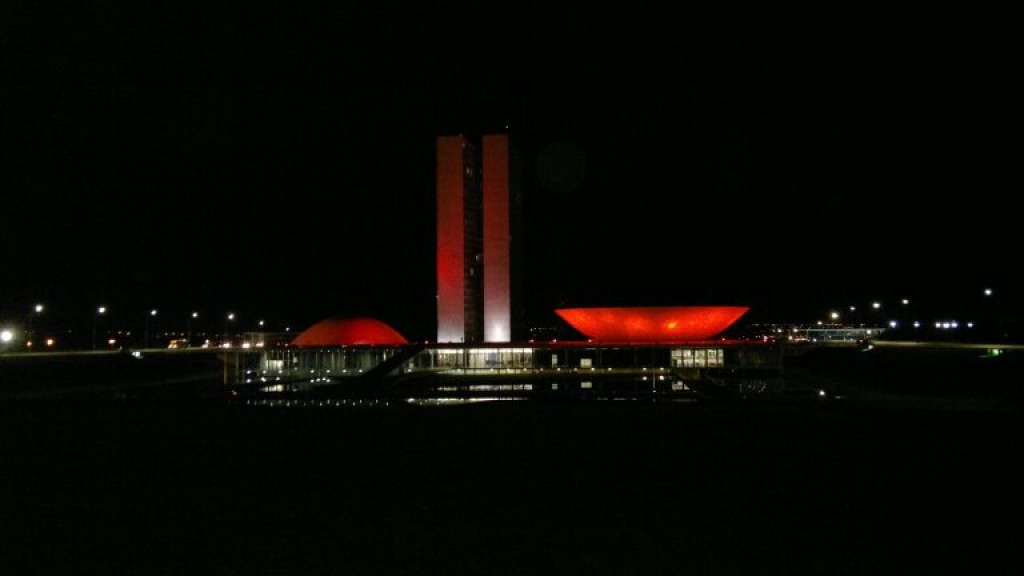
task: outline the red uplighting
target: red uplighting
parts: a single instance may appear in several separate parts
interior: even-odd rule
[[[554,311],[574,328],[589,338],[606,342],[675,342],[707,340],[722,332],[748,311],[749,307],[737,306],[675,306],[669,307],[566,308]]]
[[[438,342],[458,342],[464,340],[465,324],[465,217],[465,159],[466,139],[461,136],[438,137],[437,144],[437,250],[436,260],[437,282],[437,306]]]
[[[407,340],[399,333],[385,323],[372,318],[361,317],[344,319],[326,319],[315,324],[301,333],[290,343],[294,346],[305,347],[368,345],[401,345],[408,344]]]

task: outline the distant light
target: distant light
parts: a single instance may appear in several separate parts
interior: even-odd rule
[[[114,339],[109,339],[108,341],[108,345],[112,346],[116,345],[116,340]]]
[[[104,306],[99,306],[97,309],[97,313],[103,315],[101,314],[105,314],[107,312],[107,308]]]
[[[28,341],[27,340],[26,345],[27,348],[31,348],[33,344],[32,341]]]
[[[938,329],[942,327],[941,323],[940,322],[936,322],[935,324],[935,328]]]
[[[264,327],[264,322],[263,320],[259,320],[258,325],[262,327],[263,325]]]
[[[910,302],[909,299],[902,299],[901,302],[904,305],[909,305]]]
[[[35,313],[39,313],[43,312],[44,308],[45,307],[41,304],[36,304],[34,308]]]
[[[156,309],[154,309],[150,311],[150,316],[157,316],[158,312]]]
[[[251,343],[249,342],[243,342],[242,347],[242,348],[247,349],[251,347]]]
[[[951,325],[947,322],[943,323],[942,324],[942,328],[945,329],[949,329]]]
[[[951,328],[953,328],[955,329],[959,327],[958,323],[955,321],[950,323]]]
[[[856,307],[854,306],[850,306],[849,309],[851,312],[855,312],[856,311]]]
[[[839,318],[839,313],[835,311],[831,312],[830,316],[832,320],[838,320]]]
[[[235,319],[235,315],[233,312],[229,312],[231,313],[228,313],[227,318],[229,320],[233,320]]]
[[[47,338],[45,341],[46,346],[49,347],[53,347],[56,341],[52,338]]]
[[[198,318],[199,315],[198,312],[192,312],[191,316],[193,319]]]
[[[967,328],[972,328],[974,327],[974,323],[972,322],[968,322],[967,324]]]
[[[817,321],[817,325],[822,325],[823,323],[823,321],[819,320]]]
[[[12,341],[14,337],[13,331],[9,330],[0,331],[0,342],[8,343]]]
[[[286,327],[285,330],[286,332],[290,332],[291,328],[290,327]]]
[[[872,308],[874,309],[878,309],[881,307],[881,303],[879,302],[873,302],[872,304]]]
[[[991,296],[993,292],[992,290],[993,289],[988,288],[984,289],[984,295],[987,296]]]
[[[826,395],[826,394],[825,390],[819,390],[818,393],[819,397],[825,397]]]
[[[897,326],[897,321],[895,320],[891,320],[889,323],[890,328],[891,328],[895,329]]]
[[[913,327],[915,328],[919,328],[920,326],[920,322],[918,321],[914,321],[913,323]]]

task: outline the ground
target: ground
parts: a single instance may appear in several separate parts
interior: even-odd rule
[[[0,403],[0,496],[0,574],[94,572],[137,574],[223,573],[270,574],[452,574],[879,573],[1008,573],[1018,568],[1022,474],[1014,464],[1019,454],[1020,423],[1016,413],[910,409],[842,402],[748,402],[672,405],[627,402],[566,404],[498,403],[437,408],[335,409],[272,409],[180,400],[168,402]]]

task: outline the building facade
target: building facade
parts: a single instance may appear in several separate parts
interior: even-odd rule
[[[491,134],[482,136],[479,147],[463,135],[438,137],[437,146],[437,342],[448,343],[510,342],[513,337],[514,299],[513,261],[517,259],[517,248],[513,242],[521,197],[515,178],[515,162],[507,134]]]

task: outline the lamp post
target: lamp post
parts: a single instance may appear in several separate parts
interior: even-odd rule
[[[144,329],[144,348],[149,348],[149,335],[150,319],[156,317],[158,313],[157,309],[152,309],[149,314],[146,318]]]
[[[107,311],[107,307],[101,305],[96,308],[96,313],[93,317],[92,344],[92,349],[95,350],[96,348],[96,342],[97,326],[99,318],[105,315]]]
[[[187,345],[191,348],[192,336],[192,321],[199,317],[199,312],[192,312],[190,316],[187,321],[187,329],[186,333]]]
[[[235,314],[232,312],[228,312],[225,318],[224,328],[223,332],[224,342],[230,346],[230,337],[228,333],[228,323],[235,321]]]
[[[33,339],[33,324],[34,316],[41,314],[44,310],[44,305],[37,303],[33,308],[33,312],[29,314],[27,324],[26,341],[30,347]]]

